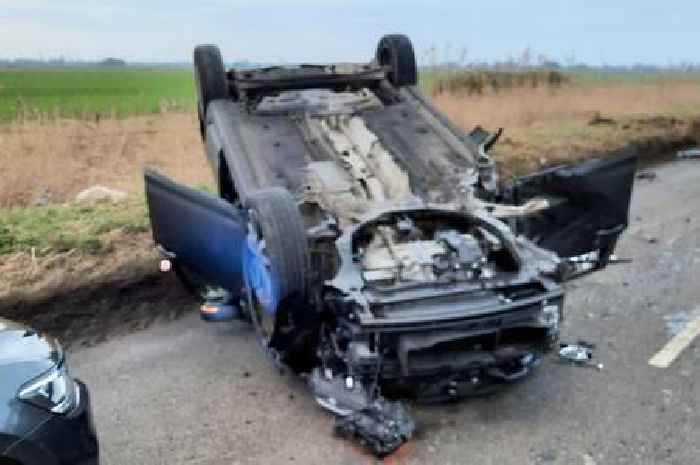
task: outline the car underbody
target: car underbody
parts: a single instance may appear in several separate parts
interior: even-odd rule
[[[468,135],[454,126],[417,91],[415,61],[407,38],[396,35],[381,40],[374,60],[365,64],[310,65],[224,71],[216,48],[199,46],[195,59],[202,136],[219,189],[219,198],[181,186],[152,171],[146,171],[146,186],[154,238],[185,282],[200,294],[207,308],[234,308],[231,313],[250,320],[273,359],[306,376],[318,403],[338,415],[337,433],[360,436],[379,456],[391,452],[411,436],[414,426],[403,404],[392,399],[411,397],[434,401],[453,399],[483,392],[526,376],[557,342],[563,312],[563,281],[604,267],[610,262],[618,236],[626,226],[636,159],[625,154],[572,166],[557,166],[508,184],[499,181],[495,163],[487,153],[502,132],[490,133],[478,127]]]

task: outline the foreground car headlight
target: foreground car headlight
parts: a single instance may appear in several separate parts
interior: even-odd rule
[[[75,382],[69,374],[66,363],[63,359],[58,365],[23,387],[18,394],[19,399],[48,410],[54,413],[63,414],[67,413],[74,409],[79,401],[79,390]]]

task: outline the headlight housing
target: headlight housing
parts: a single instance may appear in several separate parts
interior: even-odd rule
[[[24,401],[58,414],[65,414],[73,410],[79,402],[79,391],[76,382],[71,378],[64,358],[55,367],[28,383],[19,390],[18,397],[20,400]]]

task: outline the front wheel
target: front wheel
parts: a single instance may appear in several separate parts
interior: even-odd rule
[[[288,191],[280,188],[271,188],[257,191],[245,200],[249,219],[243,269],[248,293],[251,316],[264,346],[282,348],[276,339],[279,324],[289,319],[291,312],[305,302],[307,291],[307,278],[309,271],[309,252],[305,228],[295,200]]]

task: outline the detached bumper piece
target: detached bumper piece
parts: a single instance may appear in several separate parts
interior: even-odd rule
[[[415,425],[404,404],[400,402],[391,402],[381,398],[377,398],[367,407],[343,417],[336,418],[334,429],[335,433],[340,437],[351,439],[355,437],[359,438],[361,442],[371,449],[376,456],[383,457],[393,452],[413,436]]]
[[[309,384],[316,400],[321,406],[337,415],[334,426],[334,431],[337,436],[349,439],[357,438],[378,457],[383,457],[393,452],[412,437],[416,427],[404,403],[388,401],[376,393],[376,387],[368,389],[360,383],[355,383],[353,377],[334,376],[329,369],[323,370],[316,368],[309,377]]]

